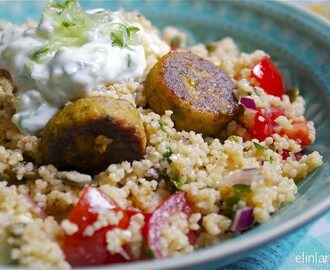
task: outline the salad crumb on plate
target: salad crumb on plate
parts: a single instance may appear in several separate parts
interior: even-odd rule
[[[173,26],[166,27],[162,35],[141,13],[98,9],[84,11],[76,0],[52,2],[45,8],[38,24],[15,25],[1,20],[0,28],[0,263],[18,265],[31,268],[67,269],[76,266],[97,265],[156,259],[181,255],[228,239],[269,220],[275,211],[294,200],[297,192],[297,183],[322,164],[322,156],[316,151],[308,153],[304,150],[315,141],[316,134],[313,123],[304,117],[305,103],[297,87],[285,90],[280,72],[269,54],[260,50],[249,53],[240,52],[236,44],[230,37],[208,44],[187,45],[187,35]]]

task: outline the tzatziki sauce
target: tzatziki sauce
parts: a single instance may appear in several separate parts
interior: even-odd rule
[[[88,93],[101,87],[100,86],[124,80],[142,78],[146,66],[146,62],[144,49],[139,40],[139,28],[129,25],[122,17],[120,13],[102,10],[84,11],[78,6],[78,12],[84,12],[77,15],[77,10],[62,10],[62,13],[50,11],[44,15],[38,26],[30,29],[24,28],[8,23],[0,25],[0,68],[7,70],[11,75],[14,83],[17,88],[17,98],[16,112],[12,120],[22,132],[29,133],[37,132],[43,129],[52,116],[69,101],[88,95]],[[62,17],[71,19],[68,21],[62,20]],[[76,12],[70,16],[65,13]],[[71,28],[73,37],[70,36]]]

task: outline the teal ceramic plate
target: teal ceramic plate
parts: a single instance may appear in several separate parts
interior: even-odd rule
[[[216,40],[226,36],[232,36],[243,51],[251,51],[257,49],[263,49],[278,61],[281,71],[285,75],[286,86],[298,85],[306,100],[307,118],[314,121],[317,131],[317,141],[308,151],[316,150],[320,151],[324,159],[324,165],[299,184],[299,193],[295,201],[276,212],[268,223],[259,226],[239,236],[216,245],[179,257],[127,265],[111,266],[111,269],[177,269],[181,268],[190,269],[212,269],[233,261],[245,255],[252,250],[284,235],[313,220],[323,212],[330,208],[330,165],[329,161],[330,151],[330,47],[330,24],[326,21],[297,7],[283,2],[271,1],[177,1],[170,0],[120,1],[80,1],[87,8],[103,7],[113,9],[120,7],[129,10],[139,10],[157,26],[174,25],[190,33],[192,42],[206,42]],[[0,18],[22,24],[27,18],[38,18],[44,3],[40,1],[0,1]],[[97,268],[109,270],[109,266]]]

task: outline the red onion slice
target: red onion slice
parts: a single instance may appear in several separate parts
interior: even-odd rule
[[[235,214],[234,220],[232,225],[231,230],[235,232],[241,232],[246,230],[250,228],[253,224],[254,223],[253,208],[249,207],[245,207],[247,208],[237,210]]]
[[[34,214],[35,214],[42,219],[46,219],[47,217],[47,215],[43,209],[38,205],[37,204],[28,194],[25,194],[24,196],[27,202],[30,206],[30,207]]]
[[[248,185],[262,177],[258,172],[258,168],[245,168],[247,169],[237,170],[225,177],[224,181],[230,184],[246,184]]]
[[[248,109],[250,109],[256,111],[257,111],[257,107],[254,100],[251,98],[245,97],[241,97],[240,99],[240,103],[245,107]]]

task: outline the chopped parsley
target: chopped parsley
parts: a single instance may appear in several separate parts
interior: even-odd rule
[[[58,14],[64,13],[62,12],[71,4],[76,4],[77,2],[77,0],[67,0],[64,2],[49,2],[48,7],[48,8],[53,10],[54,11]]]
[[[67,0],[63,2],[49,2],[47,6],[43,11],[43,20],[44,20],[50,23],[54,30],[51,36],[45,45],[41,48],[35,48],[30,54],[32,61],[42,61],[46,60],[57,52],[57,50],[64,46],[82,46],[90,41],[90,32],[95,32],[96,29],[101,28],[103,34],[109,35],[110,43],[114,46],[118,46],[122,48],[139,45],[140,43],[137,33],[140,29],[138,27],[129,25],[125,21],[119,22],[115,21],[113,13],[109,11],[96,12],[91,14],[85,11],[79,4],[77,0]]]
[[[125,26],[124,24],[116,23],[118,24],[114,24],[114,29],[112,30],[111,35],[112,45],[122,47],[122,48],[127,47],[130,45],[137,45],[138,43],[138,39],[136,33],[140,30],[138,27],[132,26]]]
[[[160,160],[167,161],[169,164],[173,162],[170,160],[170,156],[174,153],[170,150],[172,149],[168,149],[163,155],[162,159]]]
[[[158,120],[159,125],[161,130],[167,133],[166,129],[164,127],[164,122],[163,124],[162,120]]]
[[[237,196],[232,196],[234,197],[230,197],[225,200],[226,206],[226,210],[230,210],[227,212],[231,212],[234,205],[238,203],[239,199],[239,197]]]
[[[139,31],[140,29],[138,27],[134,26],[129,26],[129,28],[128,26],[126,30],[129,38],[130,37],[131,37],[133,33],[135,33]]]
[[[75,23],[66,21],[63,21],[62,24],[64,27],[71,27],[77,25]]]
[[[237,136],[233,135],[231,136],[230,137],[229,135],[228,140],[233,141],[239,143],[239,140]]]
[[[277,150],[275,148],[272,144],[271,146],[267,147],[274,152]]]
[[[255,142],[254,141],[254,145],[257,150],[264,151],[269,149],[275,152],[275,148],[276,147],[272,146],[267,147]]]
[[[240,200],[244,200],[246,195],[251,192],[251,190],[250,185],[242,184],[234,184],[233,187],[234,195],[230,197],[227,198],[224,202],[225,202],[225,206],[223,210],[224,213],[228,215],[234,214],[233,213],[233,206],[237,204]]]
[[[239,195],[244,193],[248,193],[252,191],[251,190],[250,185],[242,184],[236,184],[232,186],[234,187],[233,188],[236,194]]]
[[[116,31],[118,32],[111,32],[112,45],[114,46],[125,47],[126,45],[126,41],[125,36],[122,35],[122,32]]]
[[[173,183],[178,190],[181,190],[183,185],[184,185],[184,182],[182,177],[181,177],[177,178],[177,179],[173,181]]]
[[[269,149],[268,148],[258,143],[254,142],[254,145],[257,150],[261,150],[261,151],[265,150]]]
[[[147,259],[152,259],[156,258],[154,251],[149,247],[145,241],[144,239],[142,242],[142,251],[141,249],[142,254],[142,258]]]
[[[166,159],[167,159],[173,154],[171,150],[172,149],[168,149],[168,151],[167,151],[163,154],[163,158]]]
[[[50,49],[47,47],[42,47],[40,48],[39,48],[33,51],[31,55],[32,60],[36,61],[40,61],[43,58],[49,53]]]

